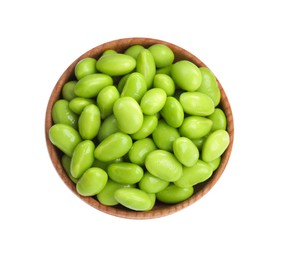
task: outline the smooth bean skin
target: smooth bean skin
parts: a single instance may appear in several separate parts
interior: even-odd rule
[[[141,127],[143,123],[143,114],[141,109],[139,105],[135,99],[130,97],[120,97],[114,104],[113,109],[113,113],[117,121],[118,126],[121,131],[128,134],[132,134],[138,131]]]
[[[170,185],[161,191],[156,194],[157,199],[162,202],[169,204],[173,204],[181,202],[187,199],[192,196],[194,192],[194,188],[193,187],[183,188],[177,186],[173,184],[170,184]]]
[[[126,134],[121,132],[117,132],[117,133],[112,134],[107,137],[100,143],[98,145],[95,150],[94,155],[95,153],[95,158],[101,161],[108,162],[106,161],[111,161],[122,157],[126,154],[127,154],[130,149],[132,145],[132,140],[130,136]]]
[[[132,57],[128,55],[120,53],[116,53],[114,54],[102,55],[97,61],[96,65],[96,69],[101,72],[108,75],[113,76],[121,76],[129,73],[135,69],[136,65],[136,60]]]
[[[158,88],[152,88],[145,93],[141,100],[140,105],[142,110],[145,115],[153,115],[157,113],[162,109],[165,104],[167,96],[166,92],[162,89]]]
[[[94,99],[78,97],[74,97],[69,103],[69,108],[75,113],[79,115],[87,105],[91,104],[95,104],[95,103]]]
[[[103,119],[112,114],[113,110],[113,106],[115,102],[120,96],[120,95],[116,87],[112,85],[110,86],[108,86],[102,89],[97,96],[97,105],[100,110],[102,120]]]
[[[128,96],[133,98],[139,103],[142,97],[143,97],[147,90],[147,86],[146,81],[144,77],[141,73],[136,72],[132,72],[128,77],[124,85],[123,89],[121,93],[121,97],[123,97]]]
[[[179,129],[180,134],[190,139],[198,139],[203,137],[207,135],[210,131],[212,127],[213,123],[210,119],[204,117],[198,116],[189,116],[185,118],[180,128]]]
[[[184,120],[184,112],[182,106],[179,101],[175,98],[170,96],[171,97],[167,97],[165,104],[160,112],[162,116],[168,125],[173,126],[171,127],[177,128],[181,126]]]
[[[113,114],[109,116],[102,122],[102,123],[98,133],[98,139],[100,142],[110,135],[114,133],[119,132],[120,130],[117,124],[117,121],[114,115]]]
[[[175,156],[182,165],[189,167],[193,166],[197,161],[199,157],[199,150],[191,140],[185,137],[178,137],[173,143],[173,152]]]
[[[101,120],[100,111],[98,107],[94,104],[88,104],[83,110],[79,118],[78,122],[78,126],[79,132],[82,138],[84,139],[88,139],[90,140],[97,136],[98,133],[101,125]]]
[[[147,89],[148,89],[152,86],[155,74],[156,74],[156,65],[153,56],[149,50],[148,49],[145,49],[141,50],[137,58],[136,71],[142,74],[145,78],[147,85]]]
[[[144,115],[143,122],[141,127],[138,131],[131,135],[132,138],[136,140],[145,138],[151,135],[156,128],[158,124],[158,117],[155,115]]]
[[[227,119],[225,114],[222,109],[219,108],[215,108],[214,112],[210,115],[208,117],[213,123],[211,130],[212,131],[218,130],[221,129],[226,130],[227,126]]]
[[[206,163],[212,168],[213,172],[214,171],[218,168],[221,162],[221,156],[212,161]]]
[[[75,148],[82,140],[80,134],[79,136],[79,132],[72,127],[65,124],[54,124],[49,130],[49,138],[52,144],[54,145],[64,153],[69,156],[71,157]]]
[[[152,54],[155,61],[156,67],[159,68],[171,65],[173,63],[174,59],[174,54],[172,50],[167,46],[163,44],[153,44],[148,48],[151,53]]]
[[[133,45],[128,48],[127,49],[124,53],[128,55],[133,57],[134,59],[138,59],[137,58],[141,51],[145,49],[144,46],[137,44],[135,45]]]
[[[212,167],[203,161],[202,160],[198,160],[195,165],[194,165],[190,167],[183,167],[183,173],[180,179],[174,182],[174,184],[182,188],[187,188],[195,185],[199,183],[203,182],[211,177],[213,171]]]
[[[92,167],[98,167],[106,171],[107,173],[108,166],[113,163],[122,162],[124,161],[124,158],[123,157],[110,161],[108,161],[104,162],[97,159],[95,159],[93,164]]]
[[[121,188],[117,190],[116,190],[114,194],[115,199],[122,205],[126,207],[127,208],[137,211],[146,211],[150,210],[153,206],[153,198],[147,193],[137,188]]]
[[[79,61],[76,65],[74,71],[76,78],[79,80],[85,76],[87,75],[96,73],[96,59],[89,57],[88,57]]]
[[[208,116],[213,113],[215,108],[212,99],[207,95],[203,93],[199,92],[185,92],[180,95],[179,100],[185,112],[191,115],[204,116]]]
[[[80,178],[83,173],[89,168],[91,167],[94,161],[94,153],[95,147],[94,143],[90,140],[84,140],[78,144],[74,150],[71,160],[70,169],[71,175],[75,178]]]
[[[76,189],[79,194],[83,196],[93,196],[97,194],[102,191],[106,184],[108,180],[108,176],[106,172],[100,168],[92,167],[85,171],[84,173],[78,181],[76,185]]]
[[[166,188],[169,184],[169,182],[158,178],[154,176],[148,172],[146,172],[142,178],[139,183],[139,188],[144,191],[148,193],[156,193]]]
[[[160,88],[162,89],[166,92],[167,96],[172,96],[174,94],[175,90],[175,84],[173,80],[169,75],[160,73],[161,74],[156,74],[153,81],[153,87],[156,88]]]
[[[171,73],[172,63],[171,65],[160,68],[159,67],[156,71],[156,75],[159,74],[165,74],[169,76],[171,75]]]
[[[141,139],[134,142],[128,154],[129,159],[131,162],[136,164],[142,166],[144,165],[146,156],[152,151],[153,151],[157,148],[155,144],[151,138],[144,138],[146,139]]]
[[[168,125],[163,119],[159,120],[158,124],[155,130],[153,131],[152,136],[154,142],[158,148],[164,150],[168,151],[172,151],[172,147],[173,143],[176,139],[180,137],[179,131],[175,128]]]
[[[230,142],[230,137],[227,131],[225,130],[220,129],[215,131],[210,134],[204,142],[202,150],[202,160],[206,162],[209,162],[214,160],[221,156],[227,148]]]
[[[78,115],[72,111],[69,107],[69,103],[67,100],[63,99],[59,99],[54,103],[51,114],[52,114],[52,118],[54,123],[60,123],[72,126],[73,128],[77,129],[78,125]]]
[[[132,163],[126,162],[117,162],[119,163],[114,163],[109,165],[107,172],[110,178],[114,181],[121,184],[134,184],[139,182],[143,176],[144,172],[142,168],[138,165]]]
[[[153,151],[148,154],[145,160],[145,166],[149,173],[161,179],[169,182],[173,182],[177,180],[181,177],[182,173],[182,167],[181,163],[177,160],[173,154],[167,151],[158,149]]]
[[[218,86],[218,83],[215,76],[214,75],[209,69],[205,67],[201,67],[200,69],[202,76],[202,81],[200,86],[197,91],[206,94],[213,100],[215,108],[220,102],[221,96],[220,90]]]
[[[77,83],[77,81],[75,80],[71,80],[73,81],[70,81],[64,84],[62,90],[62,95],[63,99],[68,100],[66,101],[70,101],[77,96],[75,94],[74,92],[74,88]]]
[[[65,154],[61,157],[61,163],[66,173],[73,183],[77,183],[78,179],[73,177],[70,170],[71,161],[71,157],[70,157]]]
[[[202,75],[199,68],[193,63],[184,59],[173,64],[171,70],[171,75],[176,85],[180,87],[182,89],[188,91],[193,91],[197,90],[200,86],[202,81]]]
[[[78,81],[74,88],[74,92],[77,96],[87,98],[91,98],[96,97],[99,92],[105,87],[111,85],[113,85],[113,79],[108,75],[100,73],[93,73],[95,74],[91,74],[84,77]]]
[[[114,195],[115,191],[119,189],[120,188],[125,188],[130,187],[134,188],[135,186],[136,185],[122,184],[117,183],[110,179],[109,178],[105,186],[97,195],[97,197],[98,201],[104,205],[109,206],[114,206],[120,203],[115,199]]]

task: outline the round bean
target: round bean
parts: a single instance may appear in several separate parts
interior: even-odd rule
[[[175,84],[173,80],[169,75],[160,73],[162,74],[156,74],[154,78],[153,85],[154,88],[160,88],[164,90],[166,92],[167,96],[172,96],[174,94],[175,90]]]
[[[133,57],[134,59],[138,59],[137,58],[141,51],[145,49],[144,46],[137,44],[138,45],[133,45],[126,49],[126,51],[124,53],[128,55]]]
[[[77,82],[76,80],[71,80],[73,81],[70,81],[64,84],[62,90],[62,95],[63,99],[68,100],[66,101],[70,101],[77,96],[75,95],[74,91],[74,88]]]
[[[136,140],[138,139],[142,139],[147,137],[151,135],[156,128],[158,124],[158,119],[157,115],[144,115],[143,122],[141,127],[138,131],[131,135],[132,138]]]
[[[170,65],[173,63],[174,59],[174,54],[172,50],[167,45],[161,44],[153,44],[148,48],[151,53],[152,54],[157,68],[165,67]]]
[[[210,115],[208,117],[213,123],[211,130],[212,131],[214,131],[220,129],[226,130],[227,126],[227,121],[226,116],[222,109],[218,108],[215,108],[214,112]]]
[[[142,110],[145,115],[153,115],[157,113],[162,109],[165,104],[167,96],[166,92],[162,89],[158,88],[152,88],[145,93],[141,100],[140,105]]]
[[[96,59],[89,57],[88,57],[79,61],[76,65],[74,71],[76,78],[79,80],[85,76],[91,74],[96,73]]]

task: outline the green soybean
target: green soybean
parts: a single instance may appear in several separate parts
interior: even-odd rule
[[[91,167],[94,161],[94,154],[95,146],[92,140],[84,140],[78,144],[74,150],[71,160],[70,169],[71,175],[75,178],[80,178],[83,173],[89,168]]]
[[[221,156],[212,161],[206,163],[212,168],[213,172],[214,171],[218,168],[221,162]]]
[[[94,99],[78,97],[76,97],[69,101],[69,107],[73,112],[77,114],[81,114],[81,113],[86,106],[90,104],[95,104],[95,103]]]
[[[63,85],[62,91],[62,95],[63,99],[68,100],[66,101],[70,101],[77,96],[75,94],[74,92],[75,84],[76,86],[77,82],[76,80],[71,80],[73,81],[69,81]]]
[[[222,109],[218,108],[215,108],[214,112],[210,115],[208,117],[213,123],[211,130],[212,131],[218,130],[221,129],[226,130],[227,126],[227,121],[226,116]]]
[[[142,139],[147,137],[151,135],[156,128],[158,124],[158,119],[157,115],[144,115],[143,120],[142,126],[141,127],[138,131],[131,135],[132,138],[136,140],[138,139]]]
[[[87,98],[91,98],[96,97],[99,92],[105,87],[111,85],[113,85],[113,79],[108,75],[100,73],[93,73],[95,74],[91,74],[84,77],[78,81],[74,88],[74,92],[77,96]]]
[[[121,131],[128,134],[132,134],[138,131],[141,127],[143,123],[143,114],[141,109],[139,105],[135,99],[130,97],[120,97],[114,104],[113,109],[113,113],[117,121],[118,126]]]
[[[199,92],[185,92],[180,95],[179,100],[185,112],[192,115],[203,116],[208,116],[214,112],[214,104],[211,98],[207,95],[203,93]]]
[[[145,166],[149,173],[163,180],[171,182],[178,180],[181,177],[182,173],[182,167],[181,163],[177,160],[173,154],[167,151],[163,150],[154,150],[148,154],[145,160]]]
[[[128,47],[124,53],[128,55],[133,57],[134,59],[138,59],[137,58],[141,51],[145,49],[144,46],[137,44],[135,45],[131,45],[133,46]]]
[[[153,198],[147,193],[137,188],[121,188],[117,190],[116,190],[114,194],[115,199],[121,204],[126,207],[133,210],[138,211],[146,211],[150,210],[153,206]]]
[[[121,76],[129,73],[135,69],[136,65],[136,60],[132,57],[128,55],[120,53],[116,53],[114,54],[110,54],[101,56],[97,61],[96,65],[96,69],[101,72],[111,76]]]
[[[178,137],[173,143],[173,152],[175,156],[179,161],[181,163],[185,166],[189,167],[194,165],[197,161],[199,157],[199,151],[195,144],[189,139],[185,137]]]
[[[79,80],[85,76],[91,74],[96,73],[96,59],[89,57],[88,57],[79,61],[76,65],[74,71],[76,78]]]
[[[201,160],[198,160],[193,166],[189,167],[183,167],[183,173],[181,177],[181,178],[174,182],[174,184],[182,188],[187,188],[195,185],[199,183],[203,182],[211,177],[213,171],[212,167],[208,164]]]
[[[159,192],[164,189],[169,185],[169,182],[156,177],[148,172],[146,172],[143,176],[139,183],[139,188],[144,191],[150,193],[155,193]]]
[[[222,129],[214,131],[210,134],[204,142],[202,150],[202,160],[206,162],[209,162],[214,160],[221,156],[227,148],[230,142],[230,137],[227,131]]]
[[[77,183],[78,179],[73,177],[71,173],[70,167],[71,165],[71,157],[70,157],[65,154],[61,157],[61,163],[66,173],[73,183]]]
[[[93,104],[88,104],[83,110],[79,118],[78,123],[79,132],[83,139],[93,139],[98,133],[100,128],[101,122],[100,110],[97,106]]]
[[[64,153],[69,156],[71,157],[75,148],[81,141],[82,140],[77,130],[76,131],[73,127],[63,124],[54,124],[49,130],[49,138],[52,144],[54,145]]]
[[[96,159],[107,162],[107,161],[111,161],[122,157],[127,154],[130,149],[132,145],[132,141],[131,137],[127,134],[121,132],[117,132],[117,133],[112,134],[107,137],[101,142],[100,142],[96,148],[94,153]]]
[[[120,96],[120,95],[116,87],[112,85],[104,88],[100,91],[97,97],[97,105],[100,110],[101,118],[104,119],[108,116],[112,114],[113,110],[113,106],[115,102]]]
[[[99,168],[93,167],[86,170],[86,171],[78,181],[76,185],[76,189],[79,194],[83,196],[93,196],[97,194],[102,191],[106,184],[108,179],[108,176],[106,172]]]
[[[157,68],[159,68],[171,65],[173,63],[174,59],[174,54],[172,50],[167,45],[163,44],[153,44],[148,48],[151,53],[152,54]]]
[[[182,106],[178,100],[174,97],[167,97],[165,104],[162,109],[161,112],[161,114],[164,119],[167,123],[169,125],[175,128],[177,128],[181,126],[184,120],[184,112]]]
[[[209,133],[211,129],[213,124],[212,120],[209,119],[204,117],[198,116],[189,116],[185,118],[180,128],[179,127],[179,131],[181,135],[189,138],[190,139],[197,139],[201,138],[205,136]]]
[[[117,121],[114,115],[113,114],[104,119],[99,130],[98,135],[98,139],[100,142],[110,135],[114,133],[119,132],[120,130],[117,124]]]
[[[54,123],[60,123],[72,126],[73,128],[77,129],[78,125],[78,115],[72,111],[69,107],[69,103],[67,100],[63,99],[59,99],[54,103],[51,114],[52,114],[52,118]]]
[[[165,104],[167,96],[166,92],[162,89],[158,88],[152,88],[145,93],[141,100],[140,105],[142,110],[145,115],[153,115],[157,113],[162,109]]]
[[[139,182],[143,176],[144,173],[143,168],[136,164],[127,162],[117,162],[119,163],[114,163],[109,165],[107,172],[110,178],[114,181],[121,184],[134,184]]]
[[[167,96],[172,96],[174,94],[175,90],[175,84],[173,80],[169,75],[160,73],[161,74],[156,74],[153,81],[153,87],[156,88],[160,88],[162,89],[166,92]]]
[[[202,75],[199,68],[193,63],[184,59],[173,64],[171,70],[171,75],[176,85],[180,87],[182,89],[188,91],[193,91],[197,90],[200,86],[202,81]]]
[[[193,187],[183,188],[177,186],[173,184],[171,184],[164,189],[156,194],[157,199],[160,201],[164,203],[173,204],[181,202],[187,199],[192,196],[194,192],[194,188]]]

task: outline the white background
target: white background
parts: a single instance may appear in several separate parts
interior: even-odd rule
[[[110,1],[55,1],[11,0],[0,2],[0,109],[1,115],[0,140],[1,162],[0,175],[0,259],[168,259],[284,259],[284,243],[283,132],[283,120],[284,104],[283,95],[284,73],[283,2],[274,0],[266,1],[177,1]],[[44,128],[45,109],[51,92],[57,80],[69,64],[86,51],[106,41],[132,36],[156,38],[171,42],[188,50],[201,59],[215,74],[221,82],[231,103],[235,122],[235,140],[231,158],[225,171],[219,181],[207,195],[193,205],[173,215],[153,220],[131,220],[110,216],[94,209],[77,198],[65,185],[58,176],[50,160],[45,143]]]

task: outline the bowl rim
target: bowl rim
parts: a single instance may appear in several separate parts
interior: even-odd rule
[[[232,151],[234,139],[234,124],[233,115],[230,103],[226,94],[217,76],[216,77],[221,94],[221,99],[219,107],[221,107],[226,115],[227,121],[227,128],[230,138],[230,143],[223,155],[219,166],[208,180],[199,185],[201,188],[196,191],[191,197],[177,204],[165,204],[161,203],[150,211],[142,212],[130,210],[120,206],[105,206],[92,197],[86,197],[79,195],[74,184],[64,170],[59,159],[59,150],[53,145],[49,139],[49,130],[53,123],[51,113],[53,105],[60,96],[63,85],[74,76],[74,68],[78,61],[84,58],[89,57],[97,58],[102,54],[104,50],[113,49],[119,52],[123,52],[130,46],[138,44],[148,47],[154,44],[164,44],[171,48],[175,54],[175,61],[183,59],[186,59],[194,63],[199,67],[206,67],[209,69],[201,60],[189,51],[177,45],[160,39],[140,37],[133,37],[131,38],[121,38],[106,42],[92,48],[81,55],[73,61],[61,75],[55,85],[50,95],[45,113],[45,136],[47,148],[51,161],[59,176],[69,189],[83,201],[99,211],[106,213],[113,216],[130,219],[152,219],[170,215],[183,209],[191,205],[200,199],[211,190],[224,172],[229,160]]]

